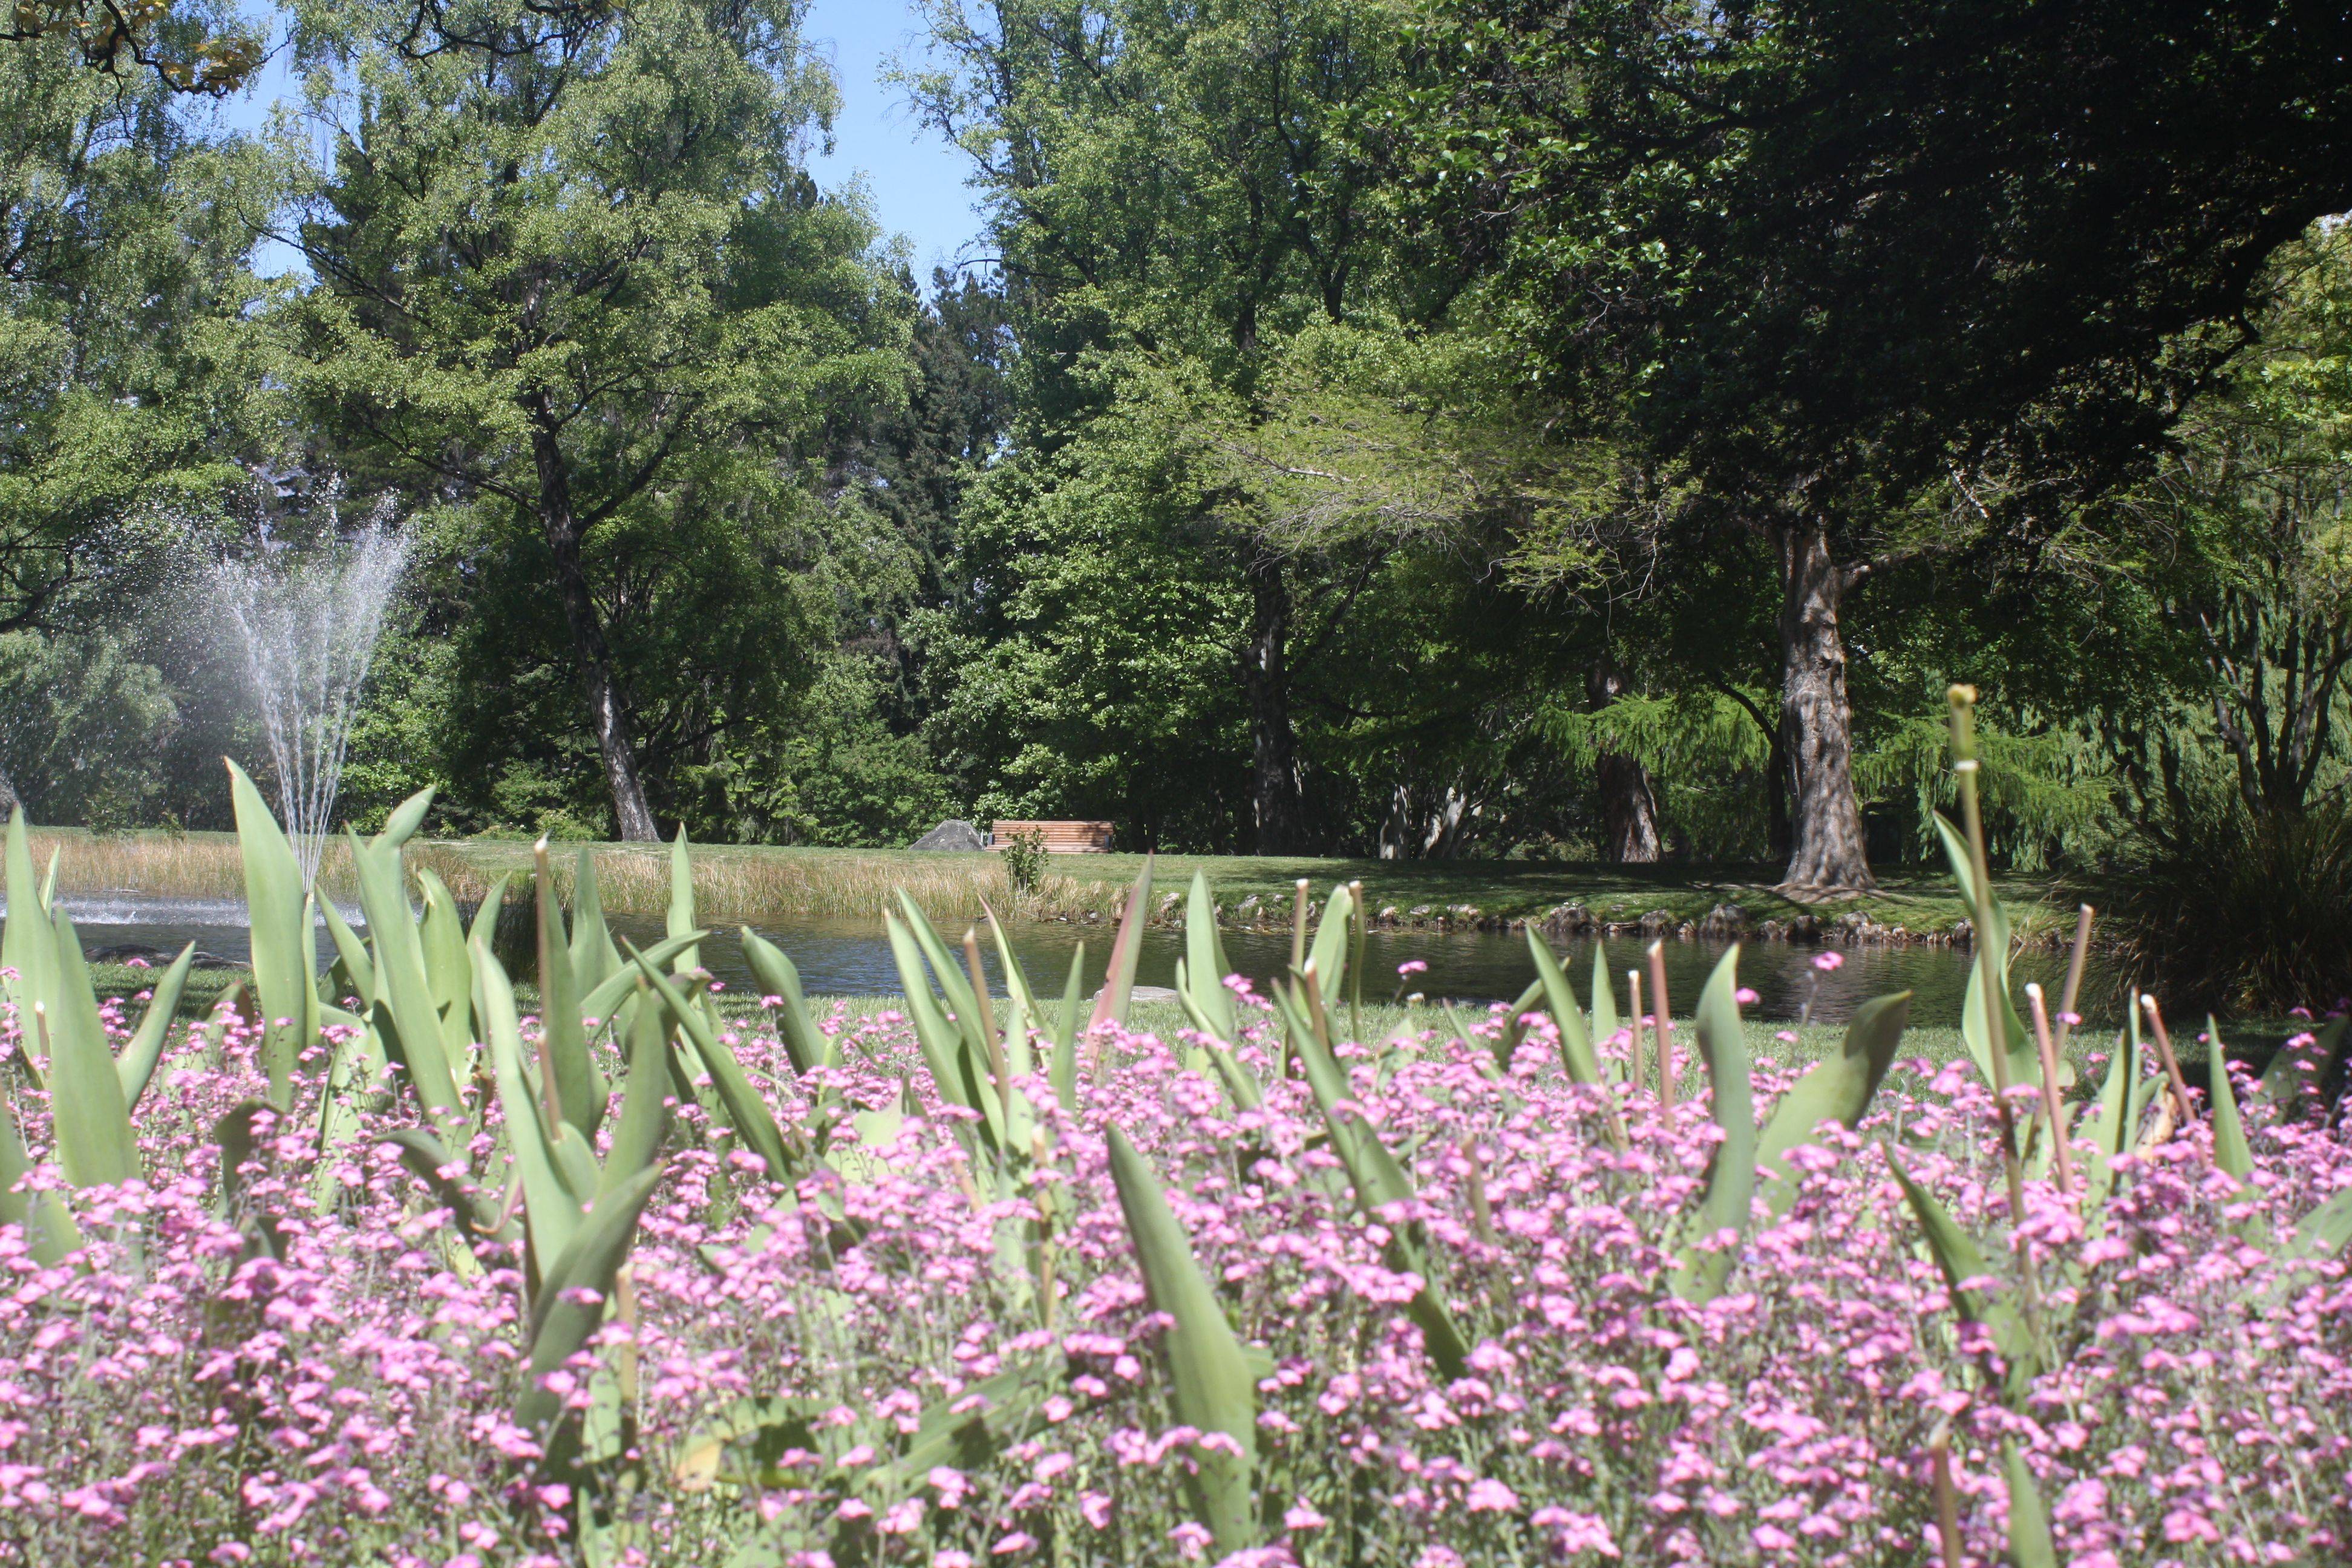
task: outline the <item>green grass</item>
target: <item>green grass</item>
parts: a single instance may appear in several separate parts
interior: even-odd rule
[[[1769,868],[1622,867],[1517,861],[1415,861],[1166,855],[1155,861],[1156,905],[1204,872],[1229,923],[1287,923],[1297,879],[1308,879],[1318,900],[1336,884],[1360,879],[1372,910],[1405,923],[1489,924],[1539,916],[1578,903],[1603,922],[1635,922],[1654,912],[1674,925],[1702,920],[1717,904],[1738,905],[1752,921],[1857,915],[1919,935],[1948,931],[1969,914],[1948,874],[1935,868],[1884,868],[1877,891],[1853,897],[1799,900],[1780,892]],[[1055,856],[1039,889],[1016,893],[994,854],[698,845],[692,849],[699,915],[709,923],[877,917],[902,887],[940,921],[977,919],[982,898],[1009,919],[1114,919],[1143,860],[1135,855]],[[68,892],[142,891],[159,896],[234,898],[243,891],[233,835],[95,834],[62,832],[37,834],[36,862],[59,852],[59,886]],[[667,852],[649,846],[592,845],[606,910],[619,914],[658,915],[668,900]],[[411,860],[439,874],[461,899],[478,897],[499,875],[528,876],[530,846],[509,839],[420,843]],[[2072,929],[2043,882],[2011,878],[2000,888],[2021,931],[2053,934]],[[330,845],[321,881],[337,897],[349,897],[342,853]],[[578,845],[555,847],[559,886],[567,897]]]

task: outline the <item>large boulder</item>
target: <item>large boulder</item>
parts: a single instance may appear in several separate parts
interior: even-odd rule
[[[910,848],[921,851],[970,852],[985,850],[987,845],[982,834],[971,822],[950,819],[943,822],[914,843]]]

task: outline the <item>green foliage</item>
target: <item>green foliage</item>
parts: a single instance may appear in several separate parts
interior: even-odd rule
[[[2166,1005],[2172,1011],[2281,1016],[2292,1007],[2329,1005],[2352,984],[2352,927],[2342,912],[2352,906],[2352,806],[2331,801],[2294,816],[2252,816],[2235,795],[2215,792],[2166,834],[2139,830],[2124,842],[2110,866],[2073,880],[2098,908],[2118,952],[2117,973],[2149,986],[2161,980]]]
[[[1188,1486],[1220,1549],[1230,1552],[1254,1545],[1259,1538],[1254,1494],[1256,1401],[1255,1383],[1213,1288],[1191,1252],[1189,1238],[1171,1211],[1157,1180],[1116,1126],[1108,1131],[1111,1169],[1124,1217],[1152,1305],[1175,1320],[1163,1343],[1177,1421],[1202,1433],[1223,1433],[1239,1450],[1201,1447],[1188,1473]]]
[[[275,372],[380,483],[419,486],[448,499],[445,548],[467,557],[500,603],[473,605],[467,635],[501,651],[490,668],[546,673],[529,731],[588,737],[608,780],[635,774],[645,753],[689,761],[717,730],[775,710],[805,650],[812,615],[790,570],[803,494],[780,450],[814,433],[831,403],[892,384],[903,363],[905,298],[868,260],[871,225],[860,210],[817,194],[797,162],[802,130],[831,112],[833,84],[799,47],[794,7],[662,1],[583,15],[578,36],[543,31],[534,6],[492,5],[468,42],[426,52],[401,47],[411,13],[402,5],[299,7],[298,34],[306,55],[338,70],[314,79],[324,96],[348,83],[329,158],[305,191],[299,244],[320,282],[272,317]],[[633,837],[651,832],[640,786],[613,784],[614,811]],[[589,699],[567,724],[550,723],[568,690]],[[519,705],[508,690],[490,723],[512,726]]]
[[[1033,891],[1040,885],[1048,863],[1044,830],[1034,828],[1026,832],[1013,835],[999,849],[1012,888],[1020,892]]]

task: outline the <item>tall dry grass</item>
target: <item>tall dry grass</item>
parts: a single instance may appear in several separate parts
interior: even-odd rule
[[[704,924],[778,923],[825,919],[878,919],[902,888],[939,921],[979,919],[983,899],[1006,919],[1114,919],[1124,897],[1125,885],[1049,874],[1033,891],[1016,891],[997,858],[713,847],[690,850],[698,914]],[[126,893],[162,899],[239,900],[244,896],[242,864],[235,835],[215,833],[110,835],[55,830],[32,835],[35,863],[45,869],[56,855],[58,889],[68,896]],[[462,902],[478,902],[501,873],[511,873],[509,900],[521,900],[533,864],[530,846],[509,842],[428,842],[411,846],[410,865],[436,872]],[[614,914],[656,916],[667,910],[671,889],[668,849],[601,844],[592,848],[604,907]],[[347,848],[331,841],[320,861],[320,886],[340,902],[356,900]],[[579,847],[558,845],[551,859],[560,897],[570,904]]]

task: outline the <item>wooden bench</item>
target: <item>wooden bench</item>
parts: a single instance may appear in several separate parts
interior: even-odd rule
[[[1055,854],[1107,853],[1112,847],[1113,824],[1106,821],[1015,821],[1001,820],[991,823],[990,848],[1003,850],[1014,837],[1034,833],[1042,835],[1046,851]]]

